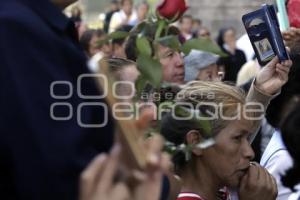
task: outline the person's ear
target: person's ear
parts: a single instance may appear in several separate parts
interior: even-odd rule
[[[186,141],[188,145],[195,145],[201,142],[202,138],[200,133],[199,132],[199,131],[194,130],[190,130],[186,135]],[[196,155],[198,156],[202,155],[202,149],[198,148],[193,148],[192,152]]]

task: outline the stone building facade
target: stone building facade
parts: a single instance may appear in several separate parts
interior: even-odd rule
[[[188,0],[189,8],[188,14],[190,14],[194,17],[201,19],[204,25],[210,29],[214,38],[217,34],[220,28],[229,26],[234,27],[237,31],[238,35],[242,35],[245,31],[241,19],[243,14],[245,14],[259,8],[262,4],[266,3],[271,4],[275,1],[272,0]]]

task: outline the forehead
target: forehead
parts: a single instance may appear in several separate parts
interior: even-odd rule
[[[126,5],[125,4],[127,5],[132,4],[132,0],[124,0],[122,3],[122,5]]]
[[[160,56],[163,56],[168,53],[173,52],[174,52],[174,50],[168,47],[161,45],[158,46],[158,51]]]
[[[208,71],[213,71],[217,70],[217,65],[215,64],[211,64],[209,65],[205,68],[201,70],[205,71],[203,70]]]
[[[242,120],[238,120],[232,121],[219,133],[227,136],[231,136],[239,133],[247,135],[252,135],[250,134],[254,133],[254,129],[253,122],[251,120],[247,120],[241,119]]]
[[[193,19],[189,17],[183,17],[182,20],[182,22],[191,22],[192,24],[193,20]]]

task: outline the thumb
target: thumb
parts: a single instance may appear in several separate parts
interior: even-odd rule
[[[247,185],[249,176],[249,172],[246,172],[248,173],[244,175],[241,180],[240,183],[239,191],[245,190],[245,189]]]
[[[148,108],[145,108],[140,115],[139,119],[135,122],[136,127],[140,130],[144,130],[148,128],[151,122],[151,121],[155,120],[156,114],[152,107]]]
[[[278,56],[275,56],[266,66],[266,67],[275,68],[276,64],[280,62],[279,61]]]

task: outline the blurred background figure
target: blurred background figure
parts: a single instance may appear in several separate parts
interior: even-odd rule
[[[107,33],[108,33],[109,29],[110,22],[112,17],[115,12],[119,11],[119,5],[117,0],[111,0],[109,10],[106,14],[105,17],[103,30]]]
[[[99,61],[103,58],[108,58],[112,57],[112,49],[111,45],[108,41],[106,42],[104,41],[106,37],[106,35],[103,30],[99,29],[90,29],[86,31],[85,31],[80,39],[80,44],[88,58],[88,62],[87,64],[91,72],[98,72],[99,68],[99,64],[98,66]]]
[[[195,80],[210,81],[220,80],[218,74],[218,68],[217,64],[216,64],[219,58],[219,56],[211,53],[197,50],[192,50],[189,55],[184,58],[185,68],[185,81],[187,82]]]
[[[253,60],[253,56],[255,55],[254,51],[249,38],[247,34],[246,33],[242,35],[237,41],[237,48],[241,50],[245,53],[246,59],[248,61],[249,61]]]
[[[137,68],[137,66],[135,62],[122,58],[112,58],[107,60],[108,62],[110,72],[112,75],[115,81],[123,81],[127,83],[125,83],[116,85],[115,92],[117,96],[122,97],[122,98],[118,100],[131,101],[135,93],[135,90],[134,85],[140,73]],[[128,84],[132,82],[132,85]]]
[[[192,33],[193,27],[193,19],[191,15],[184,15],[180,20],[179,22],[180,36],[182,38],[183,42],[185,41],[193,38],[193,31]]]
[[[112,57],[115,58],[126,58],[125,48],[125,44],[126,38],[122,38],[120,39],[113,39],[112,42]],[[133,27],[133,26],[128,25],[124,25],[122,26],[115,31],[117,31],[130,32]]]
[[[81,8],[77,5],[76,5],[72,7],[71,10],[71,15],[70,19],[75,23],[76,27],[78,27],[82,21],[82,12]]]
[[[247,62],[243,65],[239,71],[237,76],[237,80],[236,84],[239,86],[245,84],[254,78],[261,68],[261,67],[258,62],[256,58],[254,57],[253,59]]]
[[[300,138],[299,130],[300,126],[299,127],[300,113],[300,107],[298,103],[298,106],[288,115],[281,128],[282,132],[282,138],[287,149],[293,160],[293,166],[292,166],[287,170],[285,175],[283,175],[282,179],[281,179],[284,185],[285,186],[290,188],[295,193],[290,196],[288,200],[299,200],[300,198],[300,150],[299,146]]]
[[[197,37],[198,31],[201,29],[202,25],[202,21],[199,19],[193,19],[192,32],[194,37]]]
[[[86,31],[85,31],[80,39],[80,43],[87,56],[90,58],[94,56],[96,54],[100,52],[106,57],[111,57],[111,55],[112,51],[111,46],[109,43],[99,44],[100,40],[101,40],[105,39],[106,35],[103,30],[99,29],[90,29]]]
[[[140,3],[137,7],[137,13],[138,23],[143,22],[141,21],[145,20],[148,15],[150,7],[150,5],[146,2],[148,1],[144,1]]]
[[[136,11],[133,8],[133,0],[121,0],[120,5],[121,3],[121,6],[120,11],[114,13],[112,16],[109,27],[109,33],[113,32],[118,28],[123,25],[131,25],[133,26],[137,24],[138,20]]]
[[[236,46],[236,36],[235,29],[231,27],[229,28],[224,28],[219,31],[219,36],[218,34],[217,42],[221,49],[228,54],[228,57],[223,58],[221,59],[225,67],[225,75],[224,80],[236,83],[237,75],[242,65],[246,63],[246,57],[243,51],[238,49]]]
[[[300,28],[300,11],[299,13],[300,7],[300,0],[288,0],[287,3],[288,14],[291,27],[293,27]]]
[[[198,30],[197,35],[197,37],[200,38],[211,39],[211,34],[208,28],[206,27],[202,27]]]

